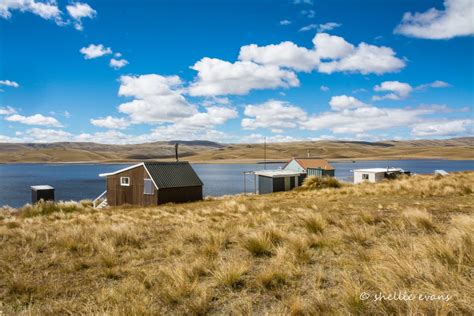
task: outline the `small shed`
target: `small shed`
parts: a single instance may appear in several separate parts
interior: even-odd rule
[[[299,186],[298,178],[301,174],[298,172],[287,170],[264,170],[260,171],[256,171],[254,172],[257,177],[258,181],[258,194],[265,194],[274,192],[287,191]]]
[[[202,200],[203,183],[192,167],[188,162],[180,161],[174,162],[144,162],[110,173],[105,173],[98,175],[106,178],[106,185],[107,189],[106,194],[107,204],[113,206],[121,205],[125,204],[147,206],[155,205],[172,202],[176,203]]]
[[[385,179],[392,179],[396,177],[401,174],[410,174],[399,168],[369,168],[367,169],[359,169],[353,170],[354,176],[354,182],[355,184],[367,181],[373,183],[381,181]]]
[[[40,201],[40,200],[49,201],[54,201],[55,199],[55,188],[49,185],[34,185],[36,186],[31,186],[32,196],[32,203],[34,204]]]
[[[299,185],[301,185],[303,181],[306,176],[317,176],[321,177],[324,176],[328,176],[335,177],[335,169],[329,162],[324,159],[308,158],[294,158],[286,164],[283,168],[285,170],[295,171],[300,173],[299,180]]]

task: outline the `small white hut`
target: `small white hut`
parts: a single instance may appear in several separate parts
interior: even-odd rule
[[[365,181],[375,183],[387,178],[392,178],[400,174],[404,173],[404,170],[400,168],[370,168],[366,169],[359,169],[353,170],[354,176],[354,184],[360,183]]]

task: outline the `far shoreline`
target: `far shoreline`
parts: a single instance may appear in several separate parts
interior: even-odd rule
[[[139,163],[143,161],[156,161],[171,162],[176,160],[170,159],[148,159],[146,160],[116,161],[40,161],[14,161],[0,162],[0,165],[27,164],[47,164],[51,165],[56,164],[74,165],[91,164],[97,165],[126,164],[132,164]],[[316,159],[324,159],[330,162],[348,162],[346,163],[362,161],[401,160],[435,160],[458,161],[474,161],[474,157],[464,158],[440,157],[374,157],[352,158],[341,158],[313,157]],[[283,159],[273,159],[265,161],[260,159],[233,159],[211,160],[197,160],[195,161],[186,159],[182,159],[182,161],[187,161],[193,164],[275,164],[289,162],[291,158]]]

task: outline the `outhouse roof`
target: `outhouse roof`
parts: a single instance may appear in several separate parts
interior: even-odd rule
[[[31,186],[31,189],[36,191],[41,190],[50,190],[55,188],[49,185],[34,185],[36,186]]]

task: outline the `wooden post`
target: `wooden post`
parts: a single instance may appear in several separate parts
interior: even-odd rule
[[[264,170],[266,170],[266,137],[264,137]]]
[[[254,193],[257,194],[257,176],[254,172]]]

